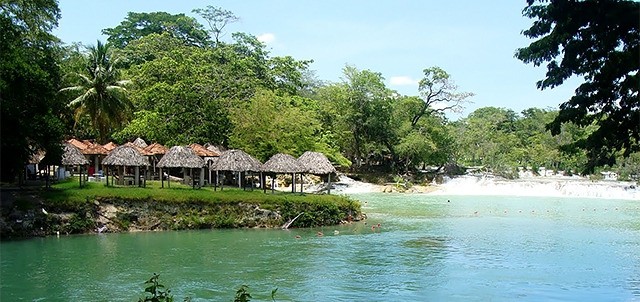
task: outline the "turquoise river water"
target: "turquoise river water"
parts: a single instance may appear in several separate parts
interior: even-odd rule
[[[171,289],[177,302],[188,296],[194,301],[232,301],[236,289],[243,284],[247,284],[255,301],[270,301],[271,290],[277,288],[276,301],[640,301],[640,200],[521,197],[403,195],[372,193],[353,196],[364,202],[363,209],[368,215],[368,221],[333,227],[281,230],[215,230],[48,237],[0,243],[0,301],[134,301],[143,296],[144,283],[154,272],[160,274],[160,282]],[[380,222],[381,228],[370,229]]]

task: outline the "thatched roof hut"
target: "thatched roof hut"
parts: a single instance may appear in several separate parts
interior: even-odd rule
[[[140,137],[136,138],[133,142],[133,144],[134,144],[141,148],[144,148],[148,146],[147,143],[141,138]]]
[[[202,157],[215,157],[220,156],[220,153],[212,151],[199,144],[195,143],[188,146],[199,156]]]
[[[135,149],[142,155],[146,156],[150,155],[145,149],[141,147],[136,144],[131,142],[128,142],[123,145],[123,146],[127,146],[131,147]]]
[[[46,152],[43,150],[37,150],[36,152],[31,155],[28,161],[29,164],[38,164],[45,158]]]
[[[148,158],[144,156],[135,148],[131,146],[127,145],[123,145],[116,148],[112,151],[103,159],[102,163],[103,165],[124,166],[148,166],[149,162]]]
[[[111,151],[117,147],[118,147],[118,145],[112,142],[110,142],[102,146],[104,148],[108,151]]]
[[[105,155],[109,154],[109,150],[108,150],[101,145],[99,144],[92,144],[86,148],[82,150],[81,151],[82,154],[87,155]]]
[[[200,157],[190,148],[186,146],[173,146],[168,150],[156,166],[162,168],[176,168],[180,167],[185,168],[201,168],[205,166],[205,161]]]
[[[64,152],[61,161],[62,165],[72,166],[77,165],[85,165],[89,163],[89,162],[83,155],[79,149],[70,143],[64,143]]]
[[[220,155],[226,151],[227,149],[222,146],[218,146],[208,143],[203,146],[207,149],[207,150],[212,151]]]
[[[158,143],[153,143],[142,149],[149,155],[154,155],[165,154],[169,149],[166,147]]]
[[[337,172],[335,168],[324,154],[317,152],[307,151],[302,155],[298,158],[298,162],[305,168],[305,173],[308,173],[318,175],[324,175],[333,173]]]
[[[289,154],[279,153],[274,155],[267,161],[262,165],[262,171],[269,173],[300,173],[305,172],[305,168],[299,164],[297,159]]]
[[[80,150],[84,150],[91,144],[87,142],[89,141],[81,141],[74,138],[70,139],[66,142],[77,148]]]
[[[215,164],[211,166],[211,170],[223,171],[242,172],[250,171],[253,172],[260,172],[262,168],[262,164],[256,159],[241,150],[235,149],[226,151],[220,156]]]

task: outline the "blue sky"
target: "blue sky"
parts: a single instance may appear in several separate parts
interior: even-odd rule
[[[354,0],[347,1],[327,0],[320,1],[302,0],[259,0],[193,1],[121,0],[99,1],[59,0],[62,16],[54,33],[65,43],[78,42],[94,44],[97,39],[105,41],[106,37],[101,34],[101,29],[117,26],[126,16],[127,12],[146,12],[163,11],[171,13],[183,13],[195,17],[191,10],[211,5],[223,7],[240,17],[240,21],[229,25],[224,39],[230,39],[231,32],[245,32],[256,36],[266,44],[272,55],[290,55],[298,59],[313,59],[312,69],[320,80],[335,82],[341,81],[342,70],[346,64],[381,73],[385,77],[388,87],[406,95],[418,95],[417,82],[423,75],[423,69],[437,65],[449,73],[461,91],[475,93],[462,114],[449,114],[452,119],[464,116],[478,108],[488,106],[504,107],[519,112],[529,107],[555,108],[571,96],[579,81],[573,79],[562,86],[551,90],[539,91],[534,83],[544,76],[545,68],[525,64],[513,57],[516,48],[527,46],[531,41],[522,35],[521,31],[529,27],[532,21],[520,14],[527,1],[500,0],[496,1],[438,1],[418,0],[376,1]]]

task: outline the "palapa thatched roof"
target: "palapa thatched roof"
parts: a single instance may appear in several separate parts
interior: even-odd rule
[[[110,142],[102,146],[104,148],[108,151],[111,151],[117,147],[118,147],[118,145],[112,142]]]
[[[90,163],[84,156],[79,149],[70,143],[66,142],[68,143],[64,143],[64,152],[61,161],[62,165],[70,165],[68,166],[77,165],[85,165]]]
[[[80,141],[74,138],[72,138],[67,141],[67,142],[80,150],[83,150],[89,147],[88,141]]]
[[[156,166],[162,168],[166,167],[169,168],[175,168],[179,167],[188,168],[201,168],[205,166],[205,161],[200,157],[190,148],[186,146],[173,146],[168,150]]]
[[[274,155],[267,161],[262,165],[262,171],[272,173],[301,173],[306,171],[303,166],[299,164],[296,158],[290,155],[282,153],[279,153]]]
[[[28,163],[31,164],[38,164],[45,158],[46,152],[43,150],[38,150],[30,156]]]
[[[131,146],[127,145],[123,145],[118,147],[113,150],[103,159],[102,163],[103,165],[124,166],[148,166],[149,162],[148,158],[144,156],[135,148]]]
[[[140,147],[137,145],[131,142],[128,142],[124,144],[124,146],[128,146],[133,148],[137,150],[141,155],[145,156],[150,155],[144,148]]]
[[[143,149],[148,155],[152,155],[165,154],[169,149],[166,147],[158,143],[152,143],[152,144]]]
[[[262,164],[256,159],[241,150],[234,149],[226,151],[220,156],[215,164],[211,166],[211,170],[224,171],[243,172],[247,171],[258,172],[262,170]]]
[[[219,153],[210,150],[199,144],[195,143],[188,146],[199,156],[202,157],[216,157],[220,155]]]
[[[220,155],[225,151],[227,149],[222,146],[218,146],[208,143],[207,142],[204,146],[207,150],[212,151]]]
[[[138,137],[133,141],[133,145],[134,144],[141,148],[146,148],[148,146],[147,144],[142,138]]]
[[[82,154],[89,155],[105,155],[109,154],[109,150],[108,150],[101,145],[97,144],[91,144],[91,145],[81,151]]]
[[[329,174],[337,172],[335,168],[324,154],[317,152],[308,151],[301,155],[298,159],[299,164],[305,168],[305,172],[318,175]]]

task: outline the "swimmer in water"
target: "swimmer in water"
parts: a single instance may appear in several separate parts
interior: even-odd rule
[[[318,231],[317,234],[318,237],[322,237],[324,234],[322,232]]]

